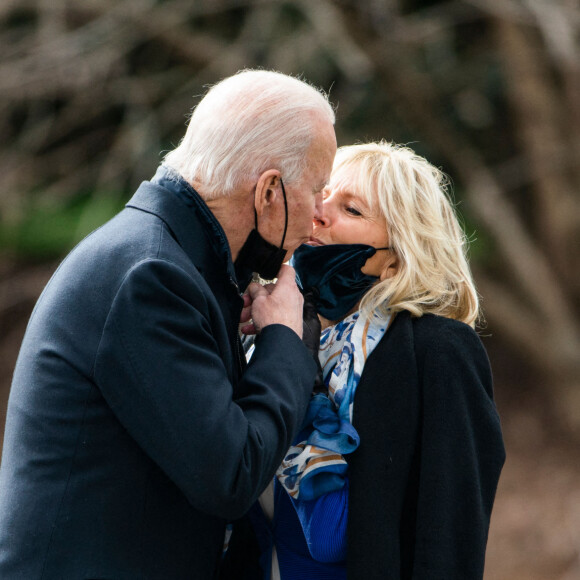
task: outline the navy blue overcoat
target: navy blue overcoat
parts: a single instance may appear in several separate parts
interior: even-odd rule
[[[16,366],[8,409],[0,482],[0,576],[1,580],[145,579],[176,580],[213,578],[221,555],[226,520],[242,516],[267,484],[300,426],[316,370],[308,352],[294,332],[281,324],[266,327],[257,341],[252,363],[245,369],[237,332],[242,303],[224,231],[194,190],[181,180],[174,180],[161,168],[154,180],[143,183],[122,212],[79,244],[62,263],[39,299],[28,326]]]

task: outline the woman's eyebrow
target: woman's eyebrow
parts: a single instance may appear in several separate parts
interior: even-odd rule
[[[340,188],[339,188],[337,193],[340,197],[345,198],[348,202],[352,199],[357,199],[357,196],[348,189]]]

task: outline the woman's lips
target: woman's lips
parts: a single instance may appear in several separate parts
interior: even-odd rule
[[[312,237],[311,237],[307,243],[307,245],[316,246],[321,246],[326,245],[322,241],[316,238]]]

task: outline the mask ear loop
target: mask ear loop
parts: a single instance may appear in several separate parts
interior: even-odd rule
[[[281,242],[280,249],[281,251],[283,248],[287,231],[288,221],[288,206],[286,193],[282,178],[280,176],[280,182],[282,190],[284,202],[285,210],[285,222],[282,240]]]
[[[279,250],[282,250],[284,245],[288,224],[288,207],[287,198],[284,185],[281,176],[280,178],[280,182],[282,190],[285,210],[285,220],[283,233],[282,240],[280,245]],[[257,210],[254,207],[255,226],[255,230],[259,233],[258,226]]]

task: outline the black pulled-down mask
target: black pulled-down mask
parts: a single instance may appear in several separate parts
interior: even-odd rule
[[[305,291],[313,292],[316,311],[325,318],[332,321],[340,320],[350,312],[367,291],[378,281],[380,277],[364,274],[361,270],[367,260],[380,250],[389,250],[391,247],[376,248],[363,244],[335,244],[331,245],[317,246],[302,245],[295,250],[290,263],[295,268],[298,285]]]
[[[258,274],[261,278],[268,280],[275,279],[284,261],[287,251],[283,248],[287,231],[288,221],[288,207],[286,193],[282,179],[280,177],[280,182],[283,194],[285,213],[285,220],[282,240],[279,247],[275,246],[263,238],[258,230],[258,222],[257,213],[254,207],[255,221],[255,226],[248,236],[237,257],[234,264],[237,278],[240,283],[245,282],[249,282],[254,272]]]

